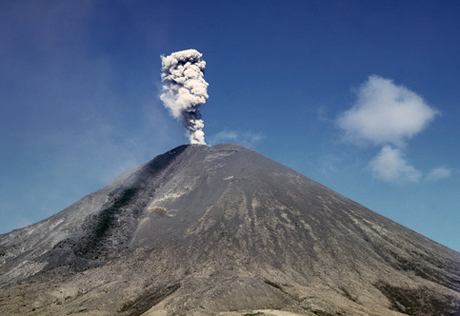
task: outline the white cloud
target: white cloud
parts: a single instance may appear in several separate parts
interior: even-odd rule
[[[209,144],[212,145],[223,143],[234,142],[249,148],[253,147],[265,137],[259,133],[254,133],[250,131],[243,131],[225,130],[210,136],[208,140]]]
[[[422,176],[422,173],[407,163],[400,149],[394,148],[389,145],[385,145],[377,156],[370,161],[368,166],[375,177],[385,181],[401,184],[410,182],[414,183],[419,182]]]
[[[344,132],[344,139],[356,145],[369,144],[382,147],[380,153],[369,162],[368,167],[376,178],[389,182],[400,183],[415,183],[421,181],[422,173],[408,163],[402,150],[405,150],[407,141],[424,130],[440,112],[428,105],[421,96],[403,86],[396,86],[392,80],[373,75],[357,89],[357,99],[353,107],[342,113],[338,116],[336,123]],[[425,179],[437,180],[450,176],[447,169],[435,169]]]
[[[402,86],[397,86],[390,80],[372,74],[368,79],[357,91],[357,100],[354,106],[340,115],[337,120],[338,126],[345,131],[345,139],[356,144],[370,142],[375,145],[391,144],[402,147],[406,141],[422,131],[434,118],[439,112],[426,104],[422,97]]]
[[[322,174],[328,174],[336,172],[338,169],[338,165],[342,160],[343,159],[339,157],[334,155],[328,155],[321,157],[320,166],[319,164],[319,169]]]
[[[449,169],[443,166],[443,167],[436,168],[430,171],[426,177],[425,178],[426,181],[433,182],[445,179],[451,177],[453,173],[456,170],[452,169]]]

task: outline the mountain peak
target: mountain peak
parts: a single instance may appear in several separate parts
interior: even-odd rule
[[[435,314],[454,315],[460,311],[460,254],[383,217],[302,175],[245,147],[235,144],[211,145],[185,145],[176,147],[116,179],[105,187],[89,195],[66,209],[35,225],[0,236],[0,311],[12,315],[64,315],[78,312],[84,315],[240,315],[243,311],[249,313],[263,312],[269,315],[349,315],[422,315]]]

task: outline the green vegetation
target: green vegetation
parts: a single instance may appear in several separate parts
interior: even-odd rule
[[[122,305],[120,312],[125,312],[125,315],[130,316],[139,316],[141,315],[160,302],[168,296],[172,294],[180,288],[182,284],[177,284],[156,288],[146,292],[133,301],[128,302]]]

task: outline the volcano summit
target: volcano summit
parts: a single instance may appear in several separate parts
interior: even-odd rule
[[[127,173],[64,210],[36,224],[0,236],[0,315],[320,315],[324,316],[367,315],[460,315],[460,253],[436,243],[354,202],[302,175],[251,150],[234,144],[210,146],[201,145],[180,146]]]

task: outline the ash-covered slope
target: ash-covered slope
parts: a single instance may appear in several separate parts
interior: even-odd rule
[[[59,213],[35,225],[0,236],[0,315],[238,315],[263,312],[267,315],[374,315],[460,315],[460,254],[387,219],[290,169],[241,146],[226,144],[211,147],[200,145],[181,146],[128,173]]]

